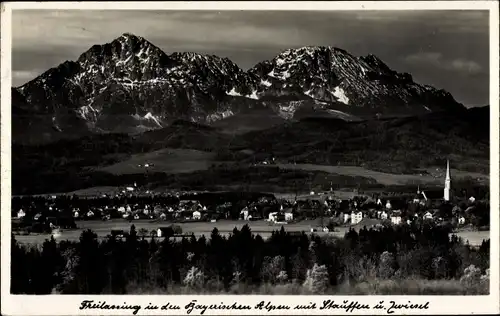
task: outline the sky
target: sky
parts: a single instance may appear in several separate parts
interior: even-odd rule
[[[33,79],[45,71],[67,60],[75,60],[93,45],[110,42],[124,33],[131,33],[145,38],[167,53],[189,51],[227,57],[245,70],[266,59],[271,59],[285,49],[312,45],[316,46],[332,46],[344,49],[356,56],[375,54],[395,71],[411,73],[416,82],[447,90],[460,102],[469,107],[489,104],[489,24],[488,11],[223,11],[111,11],[67,10],[63,11],[41,10],[19,10],[12,13],[12,32],[13,86],[19,86]]]

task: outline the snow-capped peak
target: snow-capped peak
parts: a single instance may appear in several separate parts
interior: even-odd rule
[[[280,103],[279,110],[289,116],[293,109],[302,106],[304,100],[339,106],[345,111],[356,108],[389,113],[395,109],[429,111],[458,104],[449,93],[427,86],[417,85],[409,74],[401,74],[391,69],[376,56],[355,57],[342,49],[330,46],[306,46],[284,50],[273,58],[259,63],[246,72],[227,58],[191,52],[167,54],[145,38],[128,33],[124,33],[113,41],[100,45],[95,45],[81,55],[76,62],[68,61],[51,69],[18,89],[17,98],[28,105],[24,107],[43,111],[56,118],[57,128],[65,131],[64,120],[57,120],[57,109],[67,109],[79,119],[105,130],[112,130],[117,121],[114,117],[134,117],[130,124],[152,122],[148,126],[159,127],[174,117],[191,121],[204,122],[222,119],[258,104],[267,107],[270,102]],[[245,98],[233,98],[229,96],[240,96]]]

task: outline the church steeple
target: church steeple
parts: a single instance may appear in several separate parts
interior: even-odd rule
[[[445,182],[444,193],[444,199],[445,201],[449,201],[450,199],[451,179],[450,172],[449,160],[447,160],[447,165]]]

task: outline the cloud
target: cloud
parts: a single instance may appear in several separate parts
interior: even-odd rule
[[[18,70],[14,70],[12,74],[13,78],[15,78],[19,81],[21,81],[25,82],[32,79],[45,71],[40,69],[39,71],[34,70],[32,71]]]
[[[471,73],[479,73],[484,69],[477,62],[469,60],[459,59],[455,59],[450,62],[449,67],[458,71],[465,71]]]
[[[407,63],[427,66],[431,66],[454,71],[466,73],[474,75],[483,72],[483,68],[478,62],[471,60],[463,59],[465,58],[447,59],[445,58],[442,53],[436,52],[422,52],[414,54],[405,57],[404,59]]]

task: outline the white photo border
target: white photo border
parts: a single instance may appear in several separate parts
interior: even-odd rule
[[[346,1],[258,2],[195,2],[120,2],[9,2],[1,4],[1,166],[1,257],[1,299],[2,315],[132,315],[132,310],[78,310],[83,300],[105,301],[110,304],[138,304],[144,307],[151,303],[161,306],[169,302],[183,307],[193,300],[200,304],[218,304],[222,302],[230,305],[234,303],[253,306],[262,301],[272,301],[274,305],[285,304],[306,304],[314,301],[320,306],[324,300],[330,299],[340,303],[344,301],[355,301],[373,306],[380,301],[394,301],[400,304],[414,303],[421,304],[429,303],[429,309],[398,310],[394,314],[497,314],[500,310],[500,288],[494,280],[500,280],[499,269],[499,192],[499,135],[499,10],[497,1],[372,1],[368,2]],[[175,295],[170,296],[150,295],[10,295],[10,261],[11,229],[10,221],[11,207],[11,95],[12,31],[11,27],[12,11],[24,9],[61,10],[242,10],[316,11],[337,10],[488,10],[490,14],[490,185],[491,224],[490,229],[491,252],[490,281],[490,294],[486,296],[279,296],[254,295],[250,296],[236,295]],[[325,315],[345,313],[342,309],[335,312],[331,310],[276,310],[268,312],[253,309],[240,311],[222,310],[207,310],[203,315],[256,314],[310,314]],[[142,309],[138,314],[162,315],[169,314],[175,315],[186,314],[186,310],[176,311],[150,311]],[[376,314],[377,310],[354,310],[350,314]],[[193,311],[191,315],[200,315],[199,311]]]

